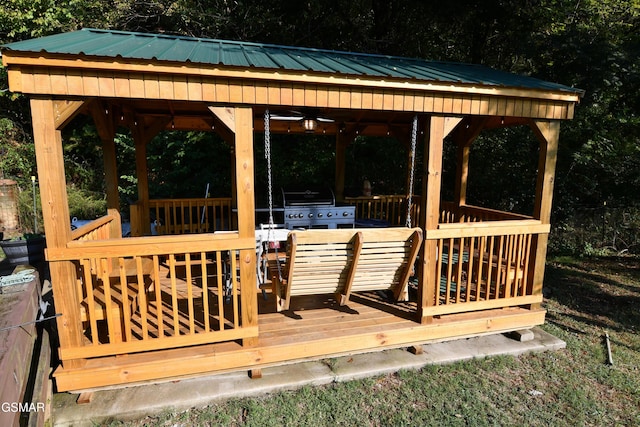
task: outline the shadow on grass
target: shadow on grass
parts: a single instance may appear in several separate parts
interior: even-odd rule
[[[602,258],[584,263],[577,261],[570,264],[548,264],[544,285],[551,293],[549,300],[553,300],[568,309],[569,313],[563,313],[561,317],[569,317],[579,323],[606,330],[624,332],[635,329],[640,323],[640,287],[636,284],[640,278],[640,259],[632,258]],[[559,323],[560,316],[555,316],[551,311],[546,319],[553,323]],[[561,326],[575,333],[586,333],[570,326],[563,322]]]

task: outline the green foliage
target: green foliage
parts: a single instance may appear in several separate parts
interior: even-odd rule
[[[100,217],[106,213],[106,201],[102,192],[92,192],[87,190],[79,189],[72,187],[67,187],[69,207],[69,213],[71,218],[76,217],[80,219],[92,219]]]
[[[371,182],[373,194],[405,194],[407,190],[408,153],[409,149],[393,138],[358,137],[347,149],[346,156],[345,179],[345,195],[357,196],[362,195],[363,180],[367,179]],[[415,173],[417,179],[413,186],[419,194],[421,173]],[[417,170],[420,170],[418,165]]]
[[[586,207],[640,205],[640,52],[640,3],[636,0],[587,0],[576,2],[549,0],[491,0],[483,2],[454,0],[445,3],[365,0],[337,0],[301,2],[252,0],[199,2],[192,0],[98,0],[90,2],[79,0],[0,0],[0,42],[7,42],[85,27],[160,32],[377,53],[477,63],[586,89],[586,95],[576,109],[574,121],[563,122],[556,173],[554,223],[564,224]],[[469,191],[470,202],[526,213],[531,213],[537,155],[529,131],[509,130],[502,132],[486,132],[473,145]],[[207,183],[211,183],[211,195],[229,195],[230,184],[229,147],[211,134],[169,133],[159,136],[149,147],[150,188],[153,196],[202,195]],[[274,139],[274,188],[293,182],[333,186],[335,157],[333,141],[320,137],[282,135]],[[358,194],[365,176],[374,183],[374,192],[405,192],[406,148],[392,140],[360,138],[347,149],[347,194]],[[0,91],[0,167],[5,176],[16,177],[24,190],[35,169],[30,135],[30,115],[26,97]],[[92,193],[103,191],[101,144],[86,121],[76,120],[64,134],[68,185]],[[129,135],[117,135],[122,206],[137,198],[132,142]],[[255,161],[258,198],[266,198],[266,173],[260,134],[256,135]],[[444,163],[443,195],[452,196],[455,150],[448,146]],[[6,71],[0,67],[0,89],[7,88]]]
[[[214,133],[194,132],[163,132],[151,141],[147,148],[150,191],[151,197],[161,198],[172,197],[204,197],[207,184],[209,184],[209,196],[214,197],[225,197],[231,195],[231,151],[230,146]]]
[[[110,2],[102,1],[89,2],[82,0],[0,0],[0,43],[43,36],[57,32],[73,30],[85,26],[89,27],[94,26],[103,20],[106,12],[110,10]]]
[[[19,181],[20,185],[24,188],[30,182],[31,176],[35,174],[35,149],[28,136],[21,127],[17,125],[10,119],[0,117],[0,177],[10,177]]]
[[[539,150],[538,143],[529,127],[519,127],[495,130],[483,132],[471,147],[470,153],[467,198],[469,204],[529,215],[533,215],[533,205],[535,193]]]

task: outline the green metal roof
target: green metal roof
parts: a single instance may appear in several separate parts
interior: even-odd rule
[[[344,75],[470,85],[506,87],[568,92],[582,94],[582,90],[525,76],[513,74],[478,65],[448,62],[432,61],[410,58],[264,44],[177,36],[92,29],[84,29],[76,31],[2,45],[1,49],[23,52],[78,55],[78,56],[178,62],[187,62],[198,64],[336,74]]]

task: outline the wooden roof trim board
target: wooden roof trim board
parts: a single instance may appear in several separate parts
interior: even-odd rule
[[[581,92],[572,92],[557,90],[489,85],[464,83],[455,83],[385,77],[356,76],[343,74],[328,75],[327,73],[299,72],[287,70],[274,70],[253,68],[225,67],[216,66],[204,67],[200,64],[129,60],[122,58],[93,58],[89,60],[75,55],[56,55],[41,53],[35,55],[11,50],[2,52],[3,62],[10,72],[28,73],[37,68],[74,70],[74,73],[117,72],[152,74],[160,76],[195,76],[278,82],[327,84],[331,85],[429,91],[438,92],[522,97],[579,103]],[[11,90],[33,93],[29,86]]]
[[[56,68],[28,67],[9,71],[10,89],[26,93],[67,97],[92,97],[199,102],[219,104],[270,105],[275,106],[413,112],[470,115],[485,115],[557,119],[572,119],[574,102],[554,99],[537,99],[520,93],[516,96],[497,95],[492,93],[480,94],[471,92],[463,93],[440,92],[430,89],[401,89],[378,86],[373,87],[306,83],[292,83],[288,81],[263,81],[178,75],[167,75],[160,77],[151,73],[106,72],[91,70],[77,70]]]

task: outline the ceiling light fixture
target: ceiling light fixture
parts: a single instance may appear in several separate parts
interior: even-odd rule
[[[305,132],[310,133],[314,133],[317,128],[317,122],[315,119],[309,118],[304,118],[303,122],[303,126],[305,130]]]

